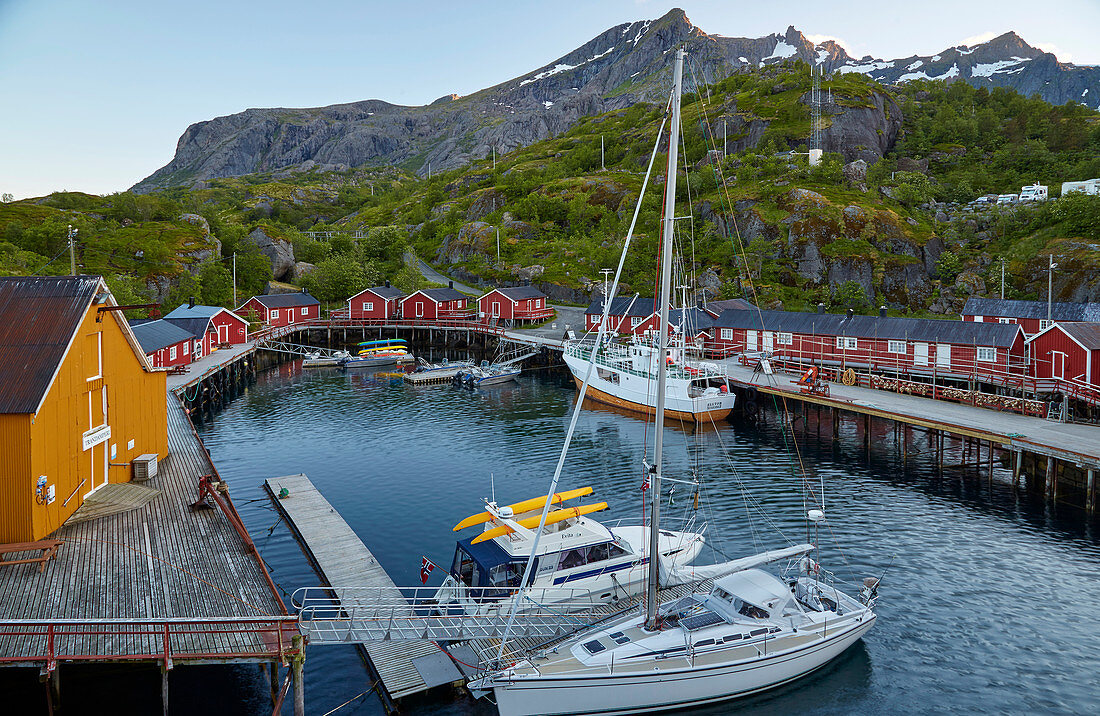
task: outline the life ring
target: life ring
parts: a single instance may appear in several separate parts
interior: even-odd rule
[[[849,367],[842,375],[842,380],[843,384],[847,386],[851,386],[855,385],[857,381],[857,377],[855,371]]]

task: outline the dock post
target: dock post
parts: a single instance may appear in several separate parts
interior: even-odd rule
[[[302,638],[299,634],[293,637],[292,644],[297,653],[291,658],[292,681],[294,693],[294,712],[295,716],[305,716],[303,672],[303,666],[304,658]]]
[[[163,716],[168,716],[169,712],[168,669],[163,664],[160,669],[161,673],[161,689],[162,711]]]
[[[995,448],[994,443],[991,439],[989,442],[988,467],[988,480],[991,489],[992,485],[994,468],[994,452]]]
[[[1013,466],[1013,473],[1012,478],[1014,490],[1018,488],[1022,466],[1023,452],[1022,450],[1015,450],[1015,458]]]
[[[839,428],[838,423],[839,419],[838,412],[839,412],[837,408],[831,408],[832,416],[832,439],[833,443],[838,442]]]
[[[1087,472],[1086,495],[1086,511],[1090,514],[1094,512],[1095,506],[1095,482],[1094,484],[1095,469],[1090,468]]]
[[[279,694],[281,690],[279,680],[279,661],[274,661],[265,665],[269,677],[271,702],[273,706],[278,702]]]
[[[864,416],[864,440],[867,453],[869,458],[870,450],[870,415],[868,414]]]
[[[911,433],[907,424],[902,426],[902,457],[903,467],[907,465],[908,442],[911,436]]]
[[[52,716],[62,711],[60,695],[60,664],[55,664],[53,670],[49,671],[46,680],[49,714]]]
[[[1046,495],[1049,500],[1056,500],[1057,494],[1055,468],[1055,460],[1052,456],[1048,456],[1046,462]]]

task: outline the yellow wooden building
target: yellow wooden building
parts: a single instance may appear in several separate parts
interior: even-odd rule
[[[0,277],[0,543],[38,540],[52,533],[64,523],[91,493],[107,484],[128,481],[132,476],[131,460],[143,454],[167,455],[166,372],[152,368],[121,311],[109,309],[117,304],[103,279],[97,276]]]

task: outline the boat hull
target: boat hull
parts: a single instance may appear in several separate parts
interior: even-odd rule
[[[665,412],[665,421],[688,421],[704,423],[723,420],[728,417],[732,409],[732,405],[708,410],[704,409],[698,412],[673,409],[666,405]],[[655,415],[655,407],[644,403],[635,402],[603,391],[590,384],[586,392],[586,397],[601,403],[614,406],[645,415]],[[583,379],[574,376],[574,381],[579,391],[583,383]]]
[[[690,668],[685,659],[667,659],[659,674],[652,671],[618,675],[609,672],[581,677],[559,677],[545,676],[535,679],[517,679],[492,686],[500,716],[630,714],[686,708],[739,698],[781,686],[803,677],[825,666],[859,640],[873,625],[876,618],[872,615],[836,636],[769,657],[702,668]],[[675,660],[684,666],[680,669],[675,668]]]

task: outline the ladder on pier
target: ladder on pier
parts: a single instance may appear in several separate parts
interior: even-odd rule
[[[412,607],[364,543],[304,474],[267,479],[264,486],[327,586],[331,608],[342,611],[341,595],[347,593],[350,585],[369,585],[379,599],[386,600],[395,615],[411,612]],[[420,638],[387,641],[361,640],[342,643],[357,643],[365,653],[381,684],[380,692],[387,709],[394,710],[396,700],[438,686],[462,681],[463,677],[447,654],[433,641]],[[313,643],[334,643],[331,639]]]

